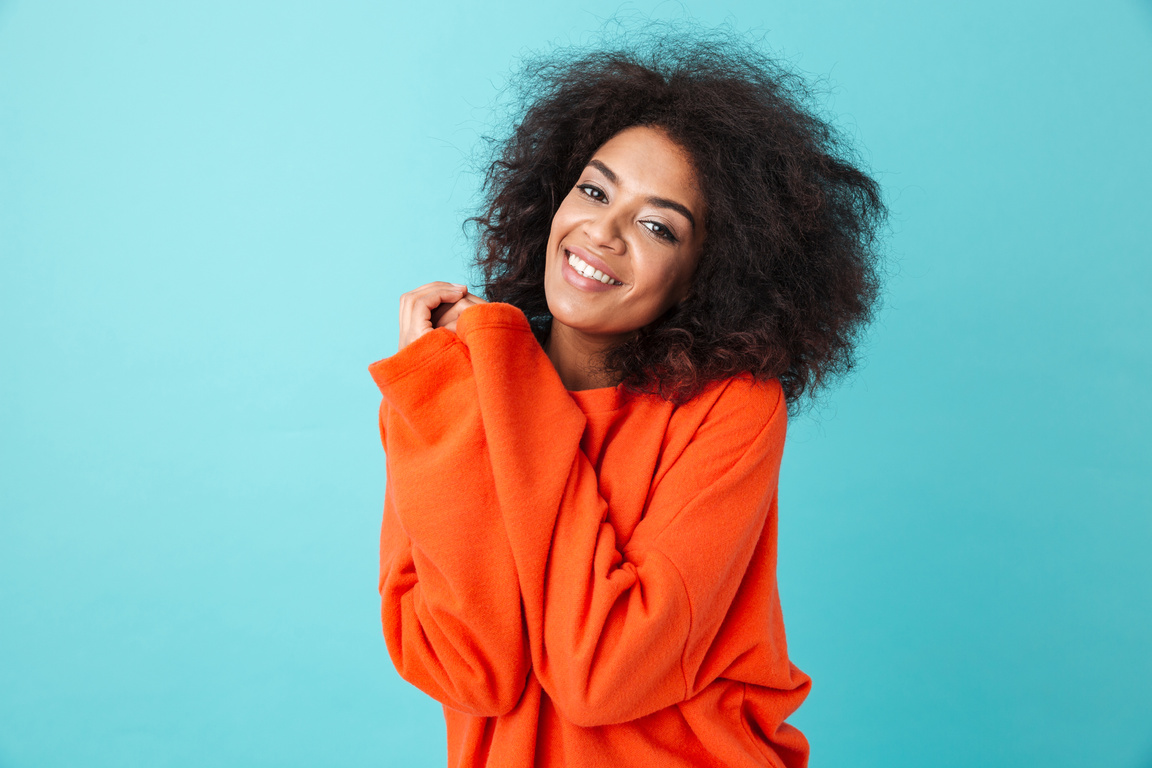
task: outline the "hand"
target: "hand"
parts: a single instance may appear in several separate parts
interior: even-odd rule
[[[403,348],[420,336],[436,328],[442,327],[454,332],[459,315],[469,306],[487,302],[483,299],[467,292],[466,287],[458,284],[434,281],[402,295],[400,301],[400,331],[399,350]]]
[[[455,333],[457,318],[468,307],[476,304],[487,303],[484,299],[466,292],[460,299],[452,303],[442,303],[437,309],[433,310],[431,318],[432,325],[437,328],[443,327]]]
[[[437,309],[443,306],[450,309],[467,294],[466,286],[444,282],[432,282],[401,295],[399,305],[399,350],[404,348],[413,341],[434,329],[433,318],[434,311],[438,311],[437,319],[442,320],[447,311]]]

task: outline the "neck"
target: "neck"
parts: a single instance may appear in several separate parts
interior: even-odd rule
[[[618,383],[616,377],[605,371],[600,361],[602,354],[627,337],[616,337],[608,338],[590,335],[564,325],[553,320],[549,336],[544,346],[545,351],[560,377],[566,389],[574,391],[612,386]]]

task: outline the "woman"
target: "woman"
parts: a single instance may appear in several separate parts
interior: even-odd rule
[[[809,678],[789,662],[775,578],[778,476],[789,406],[851,365],[853,342],[872,309],[878,288],[872,239],[884,212],[876,183],[849,162],[832,129],[806,109],[802,83],[750,48],[674,37],[640,54],[601,52],[529,66],[524,84],[529,106],[489,170],[481,258],[487,302],[454,283],[431,283],[405,294],[400,301],[400,350],[369,368],[383,395],[380,424],[388,465],[379,580],[386,645],[401,676],[444,704],[451,766],[803,766],[809,751],[804,736],[784,721],[808,694]]]

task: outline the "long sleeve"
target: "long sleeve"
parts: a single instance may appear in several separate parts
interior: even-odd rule
[[[466,353],[444,341],[453,364],[440,369],[434,360],[380,386],[394,412],[387,425],[404,423],[424,439],[397,443],[390,434],[389,478],[399,465],[434,467],[422,475],[424,485],[452,477],[455,482],[440,487],[442,509],[404,509],[419,499],[395,497],[395,507],[413,543],[413,551],[429,554],[423,571],[446,580],[436,593],[449,589],[447,571],[472,585],[491,584],[494,594],[469,593],[487,607],[469,612],[455,603],[451,616],[459,638],[489,630],[490,612],[522,607],[530,665],[556,707],[570,721],[584,727],[629,721],[695,696],[724,670],[724,661],[709,657],[713,640],[722,629],[762,534],[775,511],[776,481],[784,439],[786,412],[778,383],[735,379],[712,393],[713,403],[690,440],[667,458],[653,479],[643,517],[626,544],[618,542],[594,467],[579,448],[587,419],[566,391],[521,313],[509,304],[481,304],[468,308],[456,323]],[[518,643],[501,646],[470,639],[469,642],[444,641],[459,655],[454,667],[491,669],[497,678],[526,664],[517,659]],[[788,669],[782,635],[770,639]],[[435,650],[412,642],[427,665]],[[451,548],[453,537],[465,538],[471,546]],[[430,614],[413,613],[424,628]],[[518,585],[518,596],[511,596],[508,579]],[[797,685],[787,679],[777,681],[781,689]],[[472,667],[465,655],[474,641]],[[431,514],[437,526],[417,519]]]
[[[674,460],[666,463],[653,482],[644,515],[625,546],[618,542],[594,467],[579,447],[586,421],[533,337],[523,314],[507,304],[470,306],[457,321],[458,334],[468,347],[479,410],[499,509],[515,560],[534,672],[560,712],[576,725],[591,726],[629,721],[692,697],[723,671],[709,661],[709,649],[729,612],[766,524],[775,510],[776,481],[784,442],[786,411],[779,383],[733,380]],[[784,655],[783,636],[775,639]]]
[[[490,512],[496,504],[478,410],[459,407],[477,400],[466,349],[450,331],[438,330],[422,336],[395,355],[369,367],[384,396],[380,409],[380,430],[389,466],[382,531],[380,588],[384,631],[390,655],[400,675],[443,704],[476,716],[498,716],[511,710],[520,698],[530,665],[523,629],[518,583],[508,542],[501,525],[491,525]]]

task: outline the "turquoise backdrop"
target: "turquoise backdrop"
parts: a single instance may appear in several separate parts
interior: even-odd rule
[[[812,767],[1152,766],[1152,411],[1148,381],[1152,376],[1152,5],[1145,1],[962,3],[736,0],[676,3],[254,2],[7,2],[0,16],[0,766],[302,766],[444,766],[445,746],[440,707],[394,674],[379,627],[376,544],[385,477],[369,363],[396,350],[398,295],[431,279],[468,280],[469,243],[461,229],[478,182],[471,160],[516,57],[555,44],[587,42],[609,17],[687,19],[749,30],[827,90],[826,103],[880,177],[892,209],[888,295],[860,371],[791,429],[782,472],[779,576],[793,660],[815,679],[812,694],[793,720],[812,740]]]

